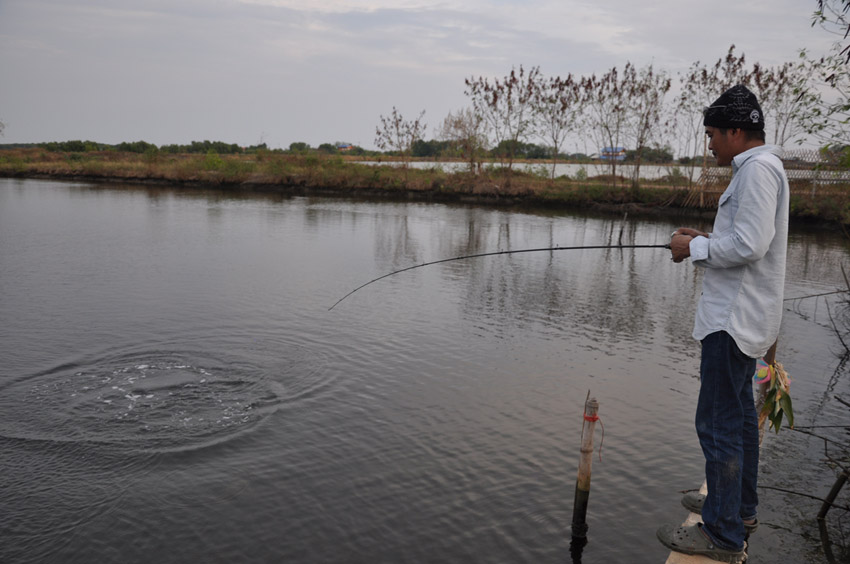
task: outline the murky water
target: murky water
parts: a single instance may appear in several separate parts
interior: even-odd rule
[[[562,562],[570,560],[570,524],[584,401],[588,391],[599,400],[604,432],[601,460],[595,458],[584,562],[663,562],[667,554],[654,538],[658,524],[684,519],[679,491],[699,486],[702,462],[693,427],[699,348],[689,337],[700,278],[688,264],[674,265],[664,249],[559,251],[459,261],[406,272],[371,285],[327,311],[347,291],[388,271],[449,256],[528,247],[665,242],[683,220],[622,222],[619,218],[412,203],[381,203],[0,179],[0,562]],[[778,356],[791,374],[799,426],[845,423],[847,411],[834,397],[849,394],[828,315],[839,310],[835,297],[788,300]],[[751,547],[752,562],[822,562],[815,517],[820,503],[765,488],[760,515],[763,525]],[[785,431],[765,442],[761,483],[824,496],[836,475],[822,463],[822,441]],[[787,296],[798,297],[839,289],[848,248],[836,233],[794,231],[791,242]]]

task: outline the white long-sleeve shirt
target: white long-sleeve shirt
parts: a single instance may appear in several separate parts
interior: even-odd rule
[[[733,178],[720,199],[712,233],[707,237],[695,237],[689,246],[692,264],[705,268],[702,290],[695,319],[693,337],[699,340],[716,331],[725,331],[730,334],[742,352],[754,359],[763,356],[777,338],[782,317],[789,211],[789,184],[780,158],[781,148],[769,145],[763,145],[747,150],[732,159]]]

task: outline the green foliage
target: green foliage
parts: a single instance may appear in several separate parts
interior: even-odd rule
[[[820,156],[828,163],[844,168],[850,168],[850,145],[828,145],[820,149]]]
[[[212,151],[218,154],[233,154],[242,153],[242,148],[235,144],[229,144],[218,141],[211,142],[207,140],[203,141],[204,142],[193,141],[187,146],[181,146],[181,152],[194,153],[205,153],[207,154]]]
[[[435,140],[425,141],[421,139],[417,139],[412,145],[412,156],[417,157],[435,157],[450,153],[452,144],[450,141],[441,141]]]
[[[575,178],[576,180],[581,181],[586,181],[588,177],[586,169],[582,166],[576,173]]]
[[[224,166],[224,160],[214,151],[211,148],[207,153],[204,160],[203,166],[204,170],[211,171],[217,171],[221,170]]]
[[[137,153],[142,154],[146,153],[149,149],[157,149],[156,145],[151,144],[141,140],[134,142],[123,142],[117,145],[116,148],[118,151],[127,152]]]
[[[291,174],[292,168],[291,164],[286,160],[278,156],[273,156],[263,162],[263,171],[279,179],[285,179]]]
[[[670,170],[669,174],[662,179],[667,183],[674,186],[680,186],[688,184],[688,177],[684,175],[681,169],[677,166],[673,166]]]
[[[537,144],[511,140],[504,140],[490,151],[491,156],[496,157],[506,157],[512,154],[514,158],[523,159],[551,159],[553,152],[552,148]]]
[[[645,163],[664,164],[673,162],[673,156],[672,149],[668,146],[664,147],[644,147],[641,154],[641,161]],[[637,150],[626,150],[626,156],[623,162],[635,162],[637,158]]]
[[[547,165],[539,164],[531,167],[530,172],[533,176],[544,179],[551,178],[550,169]]]
[[[302,154],[307,152],[311,150],[310,145],[304,142],[294,142],[289,145],[289,152],[297,154]]]
[[[160,147],[160,151],[169,154],[176,154],[180,153],[180,145],[174,144],[170,144],[168,145],[164,145]]]
[[[794,417],[791,397],[788,391],[787,381],[780,376],[781,366],[777,363],[776,368],[773,368],[773,373],[768,385],[762,410],[762,414],[766,415],[770,423],[770,427],[774,429],[777,434],[780,429],[784,417],[787,421],[789,427],[793,429],[794,423]]]
[[[162,151],[170,154],[187,153],[206,154],[212,151],[219,155],[226,154],[238,154],[243,152],[241,147],[235,144],[229,144],[218,141],[210,141],[206,140],[201,142],[197,141],[193,141],[188,145],[176,145],[178,144],[164,145],[161,149]],[[145,149],[134,151],[135,152],[144,152]]]
[[[146,149],[144,153],[144,157],[145,161],[149,164],[153,164],[157,162],[159,157],[159,149],[154,145],[152,145]]]
[[[338,149],[336,145],[331,143],[322,143],[317,148],[318,152],[326,154],[338,154]]]
[[[0,154],[0,171],[9,171],[16,174],[23,172],[27,169],[27,160],[14,155],[12,156],[8,156]]]
[[[231,180],[243,180],[249,175],[256,171],[257,164],[251,161],[247,161],[236,158],[230,158],[223,161],[223,165],[220,169],[226,179]]]
[[[70,141],[58,142],[51,142],[38,144],[38,146],[52,152],[76,152],[80,153],[90,151],[96,151],[101,150],[101,147],[106,147],[91,141],[69,140]]]

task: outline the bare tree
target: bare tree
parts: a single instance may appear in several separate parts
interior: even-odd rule
[[[518,72],[514,68],[504,79],[491,82],[485,78],[469,78],[465,80],[466,87],[465,94],[470,97],[474,110],[482,119],[493,135],[495,144],[503,163],[506,158],[508,171],[511,170],[518,143],[528,134],[532,125],[533,103],[540,75],[539,67],[533,67],[527,74],[521,65]]]
[[[749,86],[751,79],[751,73],[747,70],[744,52],[737,58],[734,52],[736,46],[732,43],[725,57],[718,59],[713,68],[713,75],[716,77],[718,90],[715,97],[732,87],[739,84]]]
[[[468,164],[471,173],[476,172],[476,165],[487,144],[487,137],[482,117],[469,107],[447,115],[437,133],[437,137],[442,140],[451,142],[454,147]]]
[[[850,62],[850,44],[843,46],[836,42],[829,53],[818,60],[811,61],[807,64],[815,69],[814,75],[816,83],[826,88],[816,88],[805,101],[805,110],[804,114],[806,131],[825,143],[827,147],[850,145],[850,132],[847,128],[850,124],[850,71],[847,66]],[[814,12],[812,25],[819,25],[828,32],[838,35],[845,43],[850,35],[850,0],[817,0],[818,9]]]
[[[805,130],[829,147],[850,145],[850,74],[842,47],[836,42],[831,53],[817,60],[808,60],[806,64],[812,73],[812,87],[802,101],[802,108],[800,112]]]
[[[623,83],[630,101],[628,121],[628,136],[635,144],[635,153],[636,157],[633,180],[633,187],[638,188],[640,169],[643,152],[651,140],[657,139],[661,129],[666,95],[671,87],[671,79],[662,71],[656,73],[651,64],[637,72],[633,66],[627,65]]]
[[[597,147],[600,152],[607,148],[614,150],[620,147],[625,137],[628,117],[628,89],[618,73],[617,68],[614,67],[598,79],[595,74],[582,79],[581,83],[582,99],[588,121],[591,137],[596,141]],[[612,181],[616,186],[616,173],[617,157],[610,154],[609,159]],[[624,76],[629,76],[632,71],[632,63],[627,63],[624,72]]]
[[[800,58],[797,62],[789,62],[773,67],[764,67],[755,62],[751,75],[752,86],[759,100],[765,116],[767,130],[773,133],[771,142],[777,145],[784,145],[795,138],[802,142],[806,133],[802,111],[806,103],[814,93],[812,89],[816,67],[807,63],[805,51],[801,51]]]
[[[574,80],[571,74],[565,78],[553,77],[539,82],[534,106],[535,114],[535,128],[537,135],[551,147],[553,152],[552,176],[554,180],[556,163],[560,149],[570,132],[576,129],[577,117],[580,111],[580,100],[581,94],[580,83]]]
[[[812,25],[819,25],[828,32],[843,36],[844,41],[850,36],[850,0],[817,0],[818,8],[814,13]],[[845,62],[850,64],[850,45],[847,45],[839,50],[839,56],[845,57]]]
[[[380,149],[397,151],[402,158],[403,165],[406,169],[414,142],[422,138],[427,126],[421,121],[425,113],[424,109],[414,121],[406,121],[394,106],[389,117],[380,116],[380,124],[376,129],[376,136],[375,143]]]
[[[745,66],[745,55],[735,56],[735,46],[731,45],[725,57],[718,59],[712,68],[698,61],[692,64],[684,75],[679,74],[680,92],[673,106],[672,122],[679,134],[677,139],[680,155],[690,157],[689,180],[693,183],[696,164],[703,164],[707,151],[703,125],[703,110],[724,91],[737,84],[749,84],[750,75]],[[696,158],[703,157],[702,163]]]

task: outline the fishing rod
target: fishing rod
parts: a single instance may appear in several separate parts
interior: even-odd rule
[[[644,245],[632,244],[625,245],[621,244],[615,245],[598,245],[576,246],[561,247],[561,246],[541,248],[524,249],[488,252],[447,258],[424,263],[411,266],[382,275],[367,282],[350,291],[330,307],[328,311],[332,310],[337,305],[348,297],[366,286],[393,275],[414,269],[447,262],[490,256],[523,253],[549,251],[576,250],[603,249],[627,249],[650,248],[661,248],[670,249],[670,244],[646,244]]]

